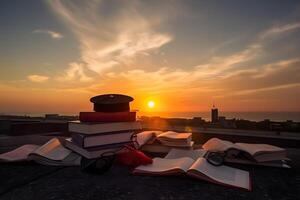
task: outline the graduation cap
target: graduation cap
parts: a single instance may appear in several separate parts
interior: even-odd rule
[[[94,105],[94,111],[97,112],[123,112],[130,111],[130,108],[129,103],[134,100],[132,97],[126,95],[118,94],[105,94],[103,95],[99,95],[91,98],[90,100]]]

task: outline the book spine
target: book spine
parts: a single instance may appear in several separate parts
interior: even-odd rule
[[[136,112],[120,112],[112,113],[94,112],[80,112],[79,115],[79,120],[82,122],[132,122],[136,120]]]
[[[132,142],[132,140],[127,141],[123,141],[118,143],[107,144],[96,146],[87,147],[85,144],[85,139],[88,138],[97,137],[99,140],[99,136],[110,135],[115,134],[117,133],[115,132],[111,132],[107,133],[103,133],[99,134],[87,135],[76,133],[72,133],[72,137],[71,135],[72,141],[73,143],[82,148],[88,148],[99,147],[107,145],[119,145],[117,144]],[[134,132],[129,132],[119,131],[117,132],[118,134],[122,133],[125,134],[129,134],[133,135]]]
[[[80,143],[79,141],[79,144],[77,140],[77,142],[73,141],[73,137],[72,140],[72,142],[70,142],[77,146],[79,146],[79,147],[88,151],[96,151],[108,149],[113,148],[117,148],[122,147],[126,145],[134,145],[133,141],[128,141],[117,143],[101,145],[90,147],[83,147]]]
[[[80,134],[73,133],[72,136],[72,142],[78,146],[82,148],[84,148],[84,140],[85,136],[84,135]]]
[[[73,134],[77,134],[82,136],[83,137],[90,137],[102,135],[110,135],[122,133],[126,133],[131,132],[132,134],[136,132],[138,130],[134,129],[132,129],[128,130],[115,131],[107,132],[94,133],[90,134],[81,133],[73,132],[68,132],[71,133],[73,136]]]
[[[90,151],[94,151],[107,149],[114,148],[124,147],[126,145],[133,145],[135,144],[131,141],[125,141],[127,142],[123,142],[111,144],[102,145],[90,147],[84,148],[85,150]]]

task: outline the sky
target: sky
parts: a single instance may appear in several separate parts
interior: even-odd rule
[[[88,101],[92,96],[108,93],[120,93],[130,95],[135,99],[131,107],[142,112],[196,112],[209,111],[214,103],[221,111],[300,111],[300,1],[280,0],[253,1],[235,0],[222,1],[212,0],[203,1],[197,0],[91,0],[1,0],[0,8],[0,113],[75,113],[92,110],[92,104]],[[151,101],[156,103],[152,109],[147,105]]]

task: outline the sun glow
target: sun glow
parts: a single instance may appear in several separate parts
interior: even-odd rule
[[[150,108],[154,108],[155,106],[155,102],[153,101],[148,101],[148,107]]]

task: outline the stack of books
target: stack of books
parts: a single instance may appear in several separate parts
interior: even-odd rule
[[[79,112],[79,121],[73,121],[69,122],[69,132],[71,132],[71,138],[66,139],[66,147],[89,159],[93,159],[110,152],[114,153],[123,148],[124,145],[133,144],[135,132],[141,129],[141,125],[140,122],[136,121],[136,112],[129,111],[129,101],[132,101],[132,98],[124,95],[111,94],[107,95],[102,95],[92,98],[91,100],[94,104],[94,108],[95,112]]]
[[[160,131],[146,131],[139,133],[137,136],[141,151],[142,150],[143,151],[155,153],[168,153],[172,148],[185,149],[193,149],[194,141],[192,141],[192,133],[180,133],[172,131],[168,131],[164,132]]]

